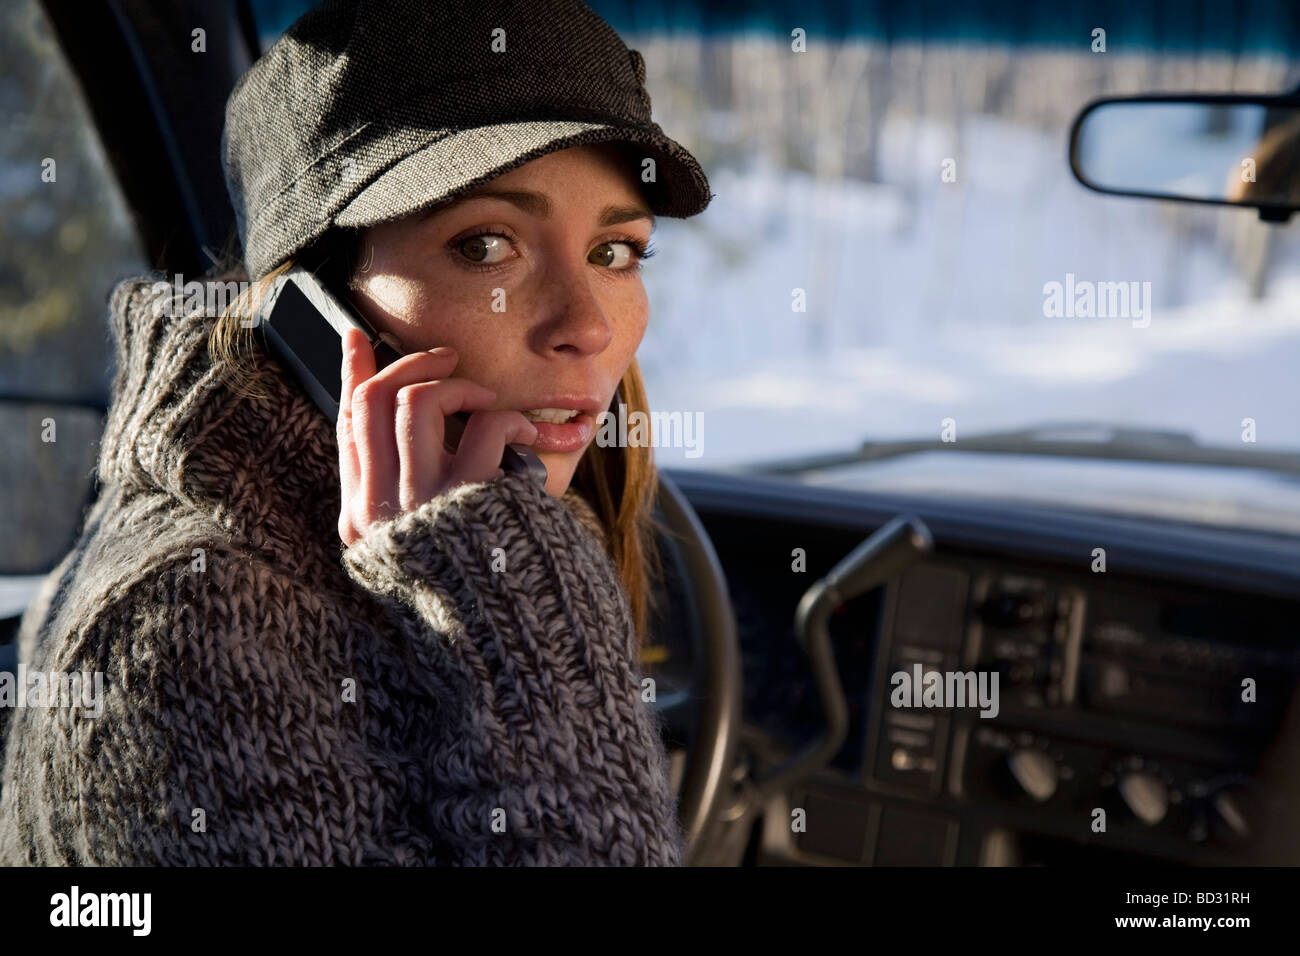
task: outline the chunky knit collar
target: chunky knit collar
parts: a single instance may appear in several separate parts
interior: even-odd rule
[[[217,319],[197,313],[176,317],[154,313],[161,287],[173,288],[156,276],[144,276],[120,282],[111,296],[110,318],[117,365],[111,406],[100,450],[99,479],[129,492],[160,493],[210,514],[218,527],[250,548],[277,552],[291,565],[301,555],[304,541],[328,541],[342,549],[336,528],[342,500],[338,474],[338,450],[334,427],[271,357],[259,347],[255,354],[258,383],[270,398],[251,398],[235,393],[208,357],[208,340]],[[561,499],[608,551],[608,540],[591,505],[572,487]]]

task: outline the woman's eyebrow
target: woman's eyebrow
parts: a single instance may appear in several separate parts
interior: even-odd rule
[[[597,224],[603,227],[645,218],[650,224],[652,231],[656,226],[656,217],[646,209],[634,206],[607,206],[602,211]]]
[[[532,191],[482,188],[458,197],[460,202],[482,198],[498,199],[511,203],[525,212],[538,218],[548,219],[554,210],[550,199],[544,194]],[[631,221],[637,219],[645,219],[649,221],[653,230],[656,224],[656,217],[647,210],[639,206],[611,205],[603,208],[598,219],[598,225],[603,227]],[[432,214],[432,209],[426,215]]]

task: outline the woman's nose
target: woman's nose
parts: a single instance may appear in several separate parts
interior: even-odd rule
[[[553,276],[548,283],[551,294],[546,297],[547,308],[544,319],[537,330],[538,345],[545,353],[566,352],[585,355],[599,353],[609,346],[614,336],[614,328],[605,310],[590,288],[584,275]]]

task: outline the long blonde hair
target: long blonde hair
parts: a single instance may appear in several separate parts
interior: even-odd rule
[[[657,608],[652,580],[662,576],[661,558],[656,543],[656,534],[668,531],[655,517],[653,511],[658,482],[652,446],[602,447],[593,442],[584,453],[571,483],[593,507],[609,538],[611,554],[629,603],[636,629],[638,649],[645,650],[651,615]],[[247,285],[216,321],[209,339],[209,354],[214,366],[220,368],[234,393],[258,401],[271,397],[260,378],[255,332],[246,320],[252,316],[275,279],[298,263],[315,266],[329,262],[334,273],[350,280],[356,268],[357,235],[352,235],[335,244],[329,253],[288,260],[260,279]],[[621,380],[614,402],[626,404],[629,421],[635,411],[642,411],[650,421],[648,402],[639,367],[634,357]],[[247,270],[237,257],[229,256],[217,269],[217,281],[247,282]]]

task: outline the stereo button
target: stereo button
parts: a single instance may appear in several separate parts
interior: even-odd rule
[[[1140,821],[1149,826],[1154,826],[1164,818],[1169,806],[1168,790],[1164,782],[1152,773],[1145,771],[1129,771],[1121,775],[1118,786],[1119,792],[1125,803],[1132,812]]]
[[[1007,758],[1009,768],[1013,777],[1025,793],[1037,802],[1045,802],[1055,794],[1058,783],[1058,773],[1055,763],[1050,756],[1040,750],[1020,748],[1014,751]]]

